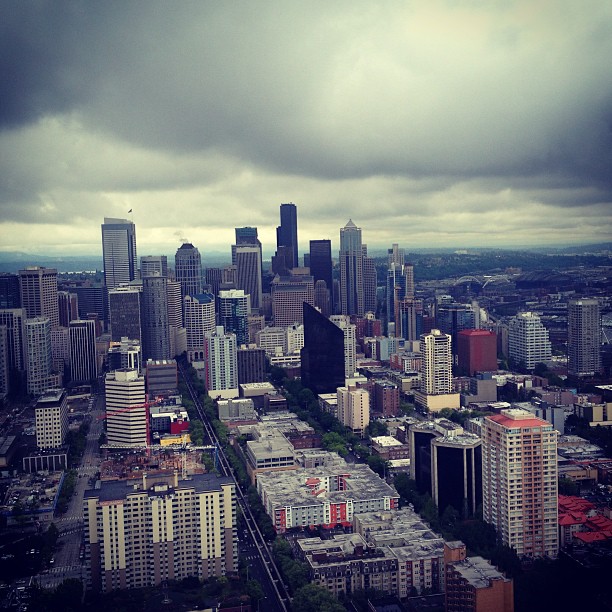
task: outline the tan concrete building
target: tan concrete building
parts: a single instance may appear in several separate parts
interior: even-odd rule
[[[68,412],[67,393],[62,389],[49,389],[39,398],[36,404],[35,409],[36,442],[39,449],[48,449],[59,448],[64,444],[68,430]]]

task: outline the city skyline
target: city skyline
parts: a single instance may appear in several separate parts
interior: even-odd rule
[[[91,256],[100,252],[98,223],[105,217],[130,218],[138,227],[139,253],[173,253],[185,238],[204,253],[225,251],[237,226],[256,226],[267,254],[274,250],[279,204],[292,201],[298,206],[300,257],[312,239],[332,239],[333,252],[339,249],[338,231],[350,217],[364,232],[364,242],[373,250],[398,242],[407,247],[514,247],[585,244],[607,241],[612,233],[610,164],[612,157],[609,58],[612,52],[612,5],[596,0],[585,8],[569,1],[551,4],[521,0],[509,3],[322,3],[307,7],[297,3],[156,5],[143,12],[141,4],[7,3],[2,6],[0,69],[3,102],[0,115],[0,226],[2,251]]]

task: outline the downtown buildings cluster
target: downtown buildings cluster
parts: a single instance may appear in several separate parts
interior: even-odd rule
[[[430,413],[476,407],[492,413],[462,428],[444,419],[400,423],[395,434],[409,459],[404,465],[422,493],[429,493],[441,510],[451,505],[463,518],[474,514],[481,503],[485,520],[495,526],[501,540],[524,558],[557,557],[559,546],[557,498],[557,431],[547,406],[499,404],[497,389],[506,383],[534,389],[542,387],[537,375],[502,373],[497,369],[500,354],[527,372],[553,358],[549,333],[536,311],[524,310],[503,321],[493,319],[473,296],[463,302],[441,291],[426,300],[415,287],[415,271],[397,244],[391,247],[382,265],[369,255],[359,227],[351,220],[340,231],[340,250],[333,258],[330,239],[313,240],[302,262],[298,254],[296,205],[281,204],[275,256],[266,270],[256,227],[237,227],[229,266],[203,269],[200,251],[188,242],[177,248],[173,269],[165,255],[137,257],[135,224],[125,219],[105,219],[102,228],[104,285],[59,288],[56,270],[34,267],[1,277],[0,341],[3,393],[20,382],[31,396],[40,396],[36,439],[40,450],[58,449],[65,440],[66,412],[53,389],[94,383],[104,374],[108,446],[142,449],[152,444],[153,421],[168,420],[168,433],[181,436],[187,420],[170,398],[176,390],[176,356],[184,354],[205,382],[208,391],[238,430],[283,399],[266,385],[268,365],[281,367],[311,390],[322,408],[361,438],[375,418],[401,418],[401,401],[409,397],[419,409]],[[175,473],[129,484],[106,483],[87,493],[84,504],[92,586],[103,590],[144,585],[195,574],[202,578],[236,569],[234,483],[205,474],[184,482]],[[314,526],[354,528],[364,513],[380,513],[368,521],[389,522],[399,515],[397,492],[363,466],[340,464],[328,456],[295,452],[307,435],[291,441],[250,428],[246,465],[277,532]],[[376,588],[385,584],[397,596],[466,583],[460,576],[491,576],[487,584],[507,584],[484,560],[466,560],[460,546],[441,542],[427,549],[427,573],[414,572],[425,557],[409,550],[412,531],[402,534],[404,551],[396,544],[381,556],[377,542],[365,533],[337,544],[345,553],[326,566],[322,560],[331,556],[326,543],[305,543],[301,555],[311,564],[313,579],[336,594],[357,588]],[[568,301],[568,372],[576,377],[595,376],[601,369],[600,301],[578,296]],[[336,563],[366,562],[375,583],[338,581]],[[373,441],[381,454],[399,453],[394,441]],[[142,533],[156,532],[151,543]],[[509,598],[504,586],[498,596]]]

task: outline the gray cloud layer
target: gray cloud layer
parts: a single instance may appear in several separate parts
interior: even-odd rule
[[[216,3],[212,2],[33,2],[0,4],[0,206],[4,249],[28,239],[50,250],[76,227],[80,236],[73,249],[99,249],[99,223],[104,215],[121,215],[135,207],[140,239],[152,248],[172,244],[177,230],[216,248],[231,242],[234,225],[255,224],[271,246],[280,201],[298,202],[301,238],[335,237],[350,215],[364,228],[364,239],[371,244],[428,244],[434,239],[454,244],[505,244],[601,240],[609,237],[612,184],[612,5],[604,0],[586,3],[530,1],[477,3],[459,2]]]

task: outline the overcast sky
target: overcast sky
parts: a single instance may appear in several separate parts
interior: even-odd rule
[[[100,225],[105,217],[129,217],[136,222],[139,254],[173,253],[185,237],[205,252],[229,250],[235,226],[256,225],[266,252],[273,251],[280,202],[296,202],[301,253],[312,238],[331,238],[337,250],[339,230],[351,217],[371,247],[498,246],[592,243],[610,240],[612,209],[612,4],[609,0],[376,1],[147,2],[0,1],[0,249],[49,254],[100,254]]]

